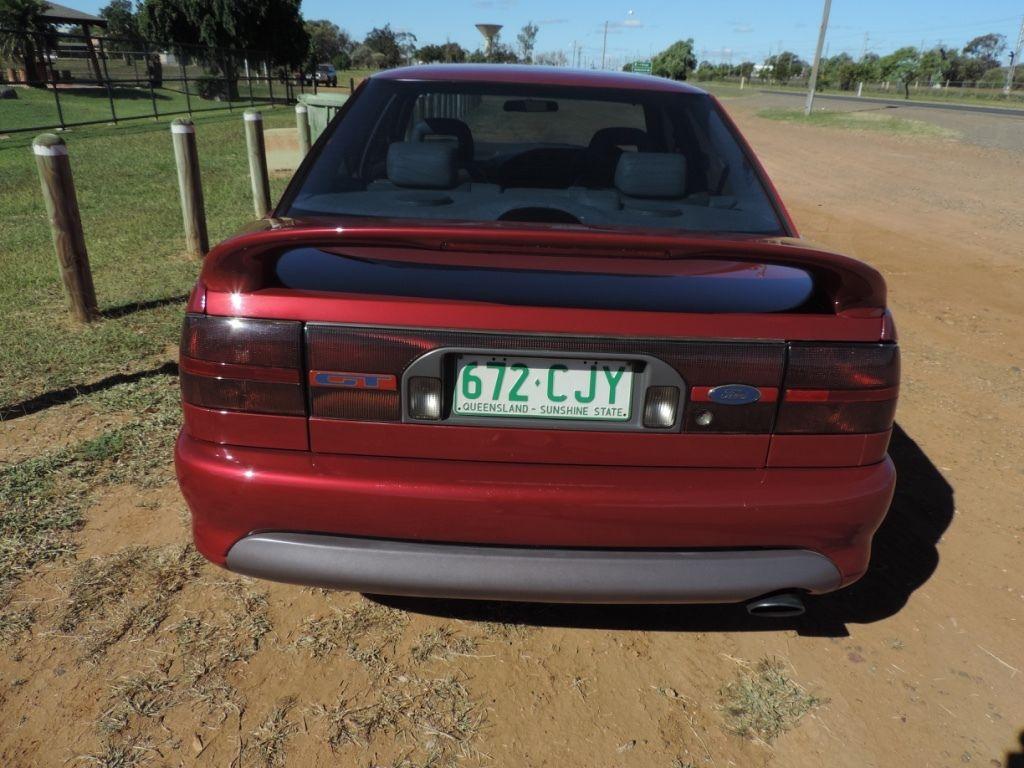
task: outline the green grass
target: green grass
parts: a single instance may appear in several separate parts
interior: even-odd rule
[[[112,122],[110,96],[114,102],[114,110],[119,120],[142,118],[153,120],[154,107],[158,115],[164,116],[182,114],[190,109],[194,112],[228,111],[228,102],[201,99],[196,93],[194,83],[190,99],[175,83],[167,87],[155,88],[151,97],[149,89],[123,85],[113,87],[109,97],[105,88],[89,86],[62,88],[58,91],[61,113],[66,125],[99,121]],[[18,99],[0,101],[0,133],[31,128],[40,129],[61,124],[53,89],[17,88]],[[240,81],[241,96],[232,101],[232,108],[239,110],[250,107],[247,81]],[[270,94],[265,83],[254,83],[252,98],[257,102],[269,99]],[[283,94],[283,87],[275,85],[275,95],[279,97]]]
[[[876,131],[913,136],[943,138],[955,138],[958,133],[930,123],[891,116],[878,111],[833,111],[819,110],[806,115],[800,110],[776,108],[769,108],[758,111],[757,115],[761,118],[807,125],[852,130]]]
[[[0,141],[0,314],[4,319],[4,340],[0,347],[0,408],[62,387],[93,382],[109,375],[147,369],[173,358],[184,298],[198,274],[199,263],[186,259],[172,145],[167,122],[138,121],[117,126],[95,126],[65,132],[100,310],[106,318],[85,327],[69,320],[30,144],[32,135],[16,135]],[[196,117],[197,137],[210,241],[216,243],[253,218],[243,125],[240,114],[220,112]],[[264,109],[267,128],[293,126],[294,116],[290,109]],[[281,194],[287,179],[271,178],[273,197]]]
[[[1008,96],[1004,95],[999,87],[977,89],[952,87],[939,89],[924,86],[916,88],[911,86],[908,101],[920,103],[932,102],[956,104],[979,105],[1017,109],[1024,108],[1024,90],[1017,89]],[[904,100],[904,92],[901,86],[894,85],[886,91],[877,84],[865,84],[863,98],[877,98],[897,100]],[[756,92],[760,90],[781,91],[804,94],[808,91],[806,85],[782,85],[756,81],[747,85],[747,89]],[[842,90],[838,88],[818,88],[817,93],[824,96],[832,95],[855,96],[856,90]],[[728,83],[695,83],[704,88],[732,85],[738,89],[738,84]]]
[[[73,534],[83,525],[83,515],[97,489],[105,485],[131,484],[142,487],[156,485],[171,480],[172,472],[168,459],[180,419],[177,388],[170,376],[159,376],[139,382],[122,385],[88,396],[88,402],[99,411],[125,411],[133,415],[128,421],[72,446],[41,454],[0,469],[0,609],[7,603],[11,587],[36,566],[73,553],[77,547]],[[8,616],[0,619],[0,636],[11,633],[1,630],[13,620]]]

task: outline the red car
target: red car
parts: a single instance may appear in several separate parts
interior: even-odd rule
[[[856,581],[867,569],[872,537],[890,503],[896,475],[887,451],[897,398],[899,357],[883,279],[872,267],[802,241],[761,166],[715,98],[686,84],[647,76],[527,67],[453,66],[402,68],[371,77],[350,99],[303,162],[273,216],[211,251],[187,308],[180,361],[184,422],[175,459],[198,549],[213,562],[256,577],[381,594],[597,603],[747,602],[751,612],[780,615],[802,611],[800,595],[826,593]]]

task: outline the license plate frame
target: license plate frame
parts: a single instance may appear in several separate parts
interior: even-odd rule
[[[451,413],[457,417],[476,420],[511,419],[528,419],[541,421],[607,423],[618,424],[629,423],[633,417],[635,364],[626,359],[580,358],[550,355],[509,355],[468,353],[456,355],[454,361],[454,385],[452,389]]]
[[[402,397],[402,419],[403,423],[460,427],[568,431],[623,432],[662,434],[682,431],[687,385],[678,372],[663,360],[644,351],[625,349],[614,340],[606,346],[590,342],[593,347],[585,352],[570,348],[570,343],[579,343],[579,338],[554,335],[529,334],[531,338],[542,339],[550,343],[523,346],[452,344],[432,349],[409,363],[402,375],[400,389]],[[456,373],[456,359],[461,355],[477,355],[489,357],[526,358],[534,357],[564,360],[606,360],[627,361],[633,366],[632,415],[628,421],[611,421],[514,417],[509,418],[498,416],[484,418],[460,415],[452,411]],[[675,423],[669,428],[647,428],[643,426],[643,404],[646,391],[651,386],[673,386],[679,389],[679,404]],[[433,420],[416,418],[409,412],[410,380],[415,377],[429,377],[441,380],[443,402],[441,418]]]

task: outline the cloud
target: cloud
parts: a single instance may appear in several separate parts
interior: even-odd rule
[[[634,18],[628,18],[621,21],[609,21],[607,27],[608,31],[611,33],[618,33],[630,29],[636,29],[644,26],[643,22]],[[599,30],[603,32],[605,25],[601,25]]]
[[[487,9],[507,9],[516,5],[517,0],[474,0],[473,5],[478,8]]]
[[[536,23],[538,26],[542,26],[562,24],[568,23],[570,19],[564,18],[553,18],[549,19],[542,19],[537,21]]]
[[[746,24],[737,24],[733,29],[734,33],[744,34],[749,33],[753,31],[752,25]]]
[[[701,49],[701,57],[705,59],[728,59],[736,53],[734,49],[727,47],[712,49]]]

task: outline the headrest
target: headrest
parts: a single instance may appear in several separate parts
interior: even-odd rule
[[[456,148],[453,144],[445,142],[397,142],[390,145],[387,153],[386,166],[388,179],[397,186],[415,188],[438,189],[449,189],[456,186]]]
[[[434,117],[429,117],[421,120],[413,127],[411,136],[412,140],[422,142],[425,136],[432,135],[451,136],[457,138],[459,149],[459,158],[464,162],[471,162],[474,158],[474,142],[470,128],[465,122],[454,118]]]
[[[685,196],[687,163],[683,155],[668,153],[656,153],[624,152],[620,157],[616,167],[614,179],[615,186],[622,194],[633,197],[675,199]]]
[[[636,146],[637,150],[642,152],[650,149],[650,138],[646,132],[638,128],[613,126],[600,129],[594,133],[589,143],[590,150],[606,151],[612,147],[623,146]]]

